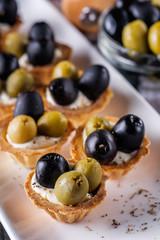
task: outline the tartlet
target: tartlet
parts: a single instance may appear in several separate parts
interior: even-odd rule
[[[122,176],[127,174],[144,156],[148,155],[149,151],[148,147],[150,144],[150,143],[146,136],[144,136],[142,143],[135,156],[133,157],[128,161],[122,164],[116,165],[101,165],[103,170],[103,173],[108,177],[111,179],[116,179]],[[76,131],[75,135],[72,140],[71,143],[70,152],[73,159],[72,159],[74,163],[83,158],[86,158],[86,154],[84,148],[83,138],[83,134],[84,126],[80,126]],[[105,119],[106,119],[110,122],[116,123],[119,119],[120,118],[112,117],[105,117]]]
[[[103,176],[100,184],[93,197],[90,199],[86,201],[73,206],[69,206],[54,204],[43,198],[37,193],[34,191],[31,185],[31,180],[35,171],[34,169],[28,176],[26,180],[25,186],[25,190],[28,196],[34,204],[36,206],[44,210],[54,219],[60,222],[70,223],[77,222],[81,220],[86,216],[88,215],[90,211],[102,202],[106,195],[105,184],[107,177]]]
[[[67,128],[65,132],[60,138],[58,141],[53,144],[49,144],[49,146],[47,146],[39,148],[32,149],[30,148],[15,148],[8,142],[6,137],[7,133],[7,128],[9,124],[9,122],[13,119],[13,115],[11,113],[0,119],[0,151],[3,151],[9,153],[11,158],[17,162],[21,163],[23,165],[27,168],[34,168],[36,165],[37,160],[43,155],[54,151],[54,152],[58,152],[68,139],[73,129],[73,127],[71,123],[69,121]],[[46,135],[46,140],[49,139],[48,135],[47,137]]]
[[[113,93],[109,86],[109,72],[104,66],[100,65],[92,65],[84,71],[77,69],[77,77],[76,81],[70,78],[65,78],[62,73],[62,77],[55,78],[51,81],[50,85],[46,87],[42,87],[37,90],[39,92],[43,99],[46,110],[54,110],[61,111],[71,121],[75,128],[85,123],[90,117],[90,116],[103,109],[109,103],[111,98],[113,97]],[[62,80],[64,82],[70,79],[74,87],[72,91],[68,97],[73,94],[74,90],[78,92],[77,96],[70,104],[63,104],[57,103],[52,94],[50,89],[56,81],[56,84]],[[89,87],[84,87],[83,91],[80,86],[80,82],[83,78],[86,83],[90,79]],[[61,100],[63,96],[59,90],[55,90],[61,94]],[[54,89],[60,89],[58,85]],[[67,89],[66,85],[63,89]],[[96,88],[101,88],[100,92],[98,91],[100,90]],[[97,96],[95,92],[99,92]],[[58,65],[62,63],[61,61]],[[85,92],[87,88],[87,93]],[[94,96],[92,95],[96,95],[96,97]],[[57,65],[55,68],[56,69]],[[65,99],[64,102],[65,103]]]
[[[4,118],[5,116],[9,114],[10,116],[10,113],[14,111],[14,106],[15,104],[6,105],[4,104],[0,104],[0,118]]]
[[[66,107],[60,106],[54,106],[50,103],[47,100],[45,96],[45,88],[41,88],[36,90],[41,94],[44,104],[45,108],[50,111],[52,110],[61,111],[72,123],[75,128],[76,128],[79,126],[84,124],[91,116],[97,112],[102,110],[110,101],[113,96],[113,93],[111,89],[109,88],[106,89],[97,100],[93,102],[90,106],[74,110]]]
[[[35,81],[36,85],[47,85],[50,83],[52,72],[54,68],[55,65],[59,62],[63,60],[69,60],[71,56],[72,50],[70,47],[64,44],[56,42],[55,44],[56,48],[60,53],[61,51],[61,55],[57,56],[54,60],[54,61],[49,64],[42,66],[34,66],[27,68],[29,67],[23,67],[20,63],[20,68],[24,69],[28,72],[32,74],[35,78]],[[5,36],[1,45],[1,51],[5,51],[4,45],[4,41],[6,36]]]
[[[6,37],[6,42],[3,42],[2,49],[3,51],[7,51],[16,55],[19,59],[19,66],[24,69],[31,73],[35,77],[37,85],[45,85],[49,84],[54,66],[60,61],[69,59],[72,51],[70,47],[64,44],[56,42],[54,38],[54,34],[52,30],[49,25],[45,22],[36,22],[31,28],[27,36],[15,32],[10,34]]]

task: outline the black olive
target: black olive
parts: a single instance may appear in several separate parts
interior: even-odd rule
[[[5,53],[1,52],[0,55],[0,79],[5,80],[6,80],[9,75],[18,68],[19,68],[18,59],[15,55],[7,53]]]
[[[69,167],[68,163],[65,158],[60,155],[56,153],[50,153],[41,157],[38,161],[36,167],[36,178],[38,183],[43,186],[49,188],[54,188],[55,183],[59,176],[65,172],[69,171]]]
[[[128,114],[121,118],[115,125],[113,129],[113,133],[117,142],[118,150],[122,152],[129,153],[139,149],[144,137],[144,133],[145,129],[143,121],[138,117],[134,115],[130,114]]]
[[[35,119],[36,122],[43,114],[44,112],[44,107],[42,99],[39,93],[35,91],[31,91],[33,92],[25,92],[21,93],[17,99],[14,111],[14,117],[18,116],[19,115],[28,115]]]
[[[54,36],[52,31],[49,25],[45,22],[38,22],[34,24],[31,29],[29,33],[29,39],[33,41],[51,40],[54,41]]]
[[[92,65],[85,71],[79,81],[79,85],[78,86],[81,91],[86,95],[88,99],[93,100],[95,100],[105,91],[109,84],[109,73],[107,69],[103,66],[99,65]]]
[[[27,48],[27,52],[30,63],[35,66],[37,65],[42,66],[51,63],[53,59],[54,53],[54,42],[52,41],[45,40],[43,41],[34,41],[30,42]]]
[[[114,40],[120,43],[121,43],[121,37],[122,29],[123,29],[125,25],[129,23],[129,17],[127,11],[124,9],[113,7],[115,8],[113,8],[109,10],[104,18],[104,24],[103,22],[104,29]]]
[[[154,6],[149,2],[141,2],[135,1],[129,6],[128,10],[133,19],[140,19],[142,20],[149,26],[158,21],[160,17],[160,14],[158,8]]]
[[[15,0],[0,0],[0,22],[3,23],[9,23],[7,24],[12,25],[16,22],[17,14],[17,4]]]
[[[113,134],[106,130],[100,129],[91,133],[87,138],[85,144],[85,151],[88,157],[94,158],[95,159],[100,162],[101,165],[106,165],[113,160],[117,153],[117,147]]]
[[[121,8],[125,8],[126,9],[134,2],[144,2],[142,3],[146,2],[150,2],[150,0],[117,0],[116,3],[116,7]]]
[[[59,78],[55,79],[50,83],[49,88],[51,94],[57,104],[65,106],[66,105],[68,105],[72,103],[76,100],[78,93],[78,89],[76,85],[71,79],[67,78]]]

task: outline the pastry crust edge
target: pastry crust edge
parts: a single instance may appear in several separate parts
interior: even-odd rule
[[[135,165],[136,164],[141,160],[143,156],[145,156],[149,154],[149,150],[148,146],[150,145],[150,141],[148,140],[146,136],[144,136],[144,138],[136,156],[132,158],[132,159],[125,163],[124,164],[114,165],[106,166],[108,165],[101,165],[103,170],[103,173],[110,179],[116,179],[122,176],[127,174]],[[82,126],[77,129],[75,135],[71,141],[70,149],[70,153],[72,157],[73,162],[76,163],[77,161],[87,157],[87,156],[83,147],[83,132],[84,126]],[[108,121],[113,122],[117,122],[119,119],[120,118],[112,117],[105,117]]]
[[[16,162],[19,162],[27,168],[34,168],[39,158],[44,155],[51,152],[58,152],[67,141],[71,133],[74,129],[71,123],[69,121],[68,124],[66,131],[63,136],[61,136],[59,141],[53,145],[51,145],[47,147],[36,149],[27,149],[15,148],[11,145],[8,142],[6,138],[7,128],[10,121],[12,120],[13,116],[14,115],[10,114],[5,117],[0,119],[0,151],[8,152],[9,153],[11,158]]]
[[[42,97],[44,104],[46,110],[49,111],[54,110],[62,112],[72,123],[75,128],[76,128],[82,125],[94,114],[102,110],[108,105],[110,101],[113,96],[113,94],[112,90],[108,87],[100,96],[100,97],[89,106],[84,108],[78,109],[70,109],[66,107],[60,106],[54,106],[50,103],[47,100],[45,96],[45,88],[39,88],[38,92],[39,92]]]
[[[26,193],[35,206],[44,210],[54,219],[60,222],[70,223],[77,222],[81,220],[86,216],[88,215],[90,211],[102,202],[106,195],[105,185],[107,178],[106,176],[102,176],[102,179],[100,184],[95,195],[90,199],[84,202],[78,204],[74,206],[68,206],[55,204],[50,202],[46,199],[45,199],[39,194],[34,191],[31,185],[31,181],[32,177],[35,172],[35,170],[33,170],[28,176],[27,178],[24,186]]]

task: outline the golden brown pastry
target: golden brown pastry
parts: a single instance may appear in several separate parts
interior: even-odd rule
[[[103,165],[103,162],[101,162],[101,164],[104,174],[108,177],[112,179],[116,179],[126,174],[145,156],[149,153],[149,151],[148,147],[150,143],[146,136],[144,136],[143,140],[140,146],[134,154],[129,157],[129,160],[125,161],[123,161],[123,154],[122,157],[120,155],[121,161],[119,164],[116,164],[116,162],[114,162],[114,160],[107,164]],[[82,126],[77,129],[76,128],[76,133],[74,137],[71,142],[71,145],[70,152],[73,158],[73,160],[75,163],[79,160],[86,157],[87,156],[84,147],[84,139],[83,141],[84,135],[84,130],[85,126]],[[106,119],[113,124],[116,124],[114,123],[118,122],[119,118],[113,117],[105,117],[105,119]]]
[[[54,219],[60,222],[72,223],[75,222],[81,221],[84,217],[88,215],[90,211],[102,202],[106,194],[105,187],[106,178],[104,175],[103,177],[100,185],[95,195],[89,200],[82,203],[80,203],[75,206],[69,206],[59,205],[52,203],[51,204],[48,200],[44,199],[38,194],[34,191],[31,185],[31,180],[34,173],[34,171],[32,171],[28,176],[26,180],[25,186],[25,190],[29,198],[31,199],[35,206],[44,210]]]
[[[34,168],[38,159],[43,155],[52,152],[58,152],[65,143],[70,135],[73,129],[72,125],[69,121],[62,135],[58,137],[52,137],[45,134],[47,124],[49,125],[51,123],[45,123],[45,115],[46,114],[42,115],[45,126],[45,130],[43,131],[41,130],[42,134],[30,137],[31,133],[36,132],[35,128],[35,124],[28,129],[24,129],[19,123],[24,122],[25,127],[28,120],[25,115],[21,115],[13,119],[13,114],[9,114],[4,117],[0,119],[0,150],[9,153],[12,159],[22,164],[27,168]],[[40,121],[38,128],[39,129],[42,125]],[[23,119],[21,118],[24,116],[26,117]],[[28,142],[26,139],[28,135]],[[55,121],[52,118],[51,121]],[[20,139],[24,140],[25,137],[25,142]],[[12,124],[11,126],[11,122],[13,122]],[[55,125],[58,126],[60,125]],[[17,130],[17,135],[16,133]]]
[[[15,55],[19,58],[19,67],[24,69],[33,74],[38,85],[47,85],[50,83],[51,77],[52,72],[55,65],[56,64],[61,61],[70,59],[70,56],[72,51],[70,47],[64,44],[56,42],[54,38],[54,34],[50,26],[45,22],[36,22],[31,28],[27,37],[17,32],[13,32],[7,35],[3,42],[2,46],[2,50],[11,53]]]
[[[87,18],[88,10],[87,8],[90,8],[95,10],[100,14],[103,10],[111,7],[114,6],[115,2],[115,0],[93,0],[95,1],[89,0],[66,0],[62,0],[62,9],[67,18],[74,24],[83,31],[91,33],[97,33],[98,29],[98,25],[97,22],[99,21],[93,22],[91,20],[90,24],[83,24],[84,19],[86,13],[86,18]],[[83,13],[83,17],[82,15]],[[86,20],[87,23],[87,19]]]
[[[85,123],[91,116],[99,111],[101,111],[104,107],[108,105],[110,101],[113,96],[113,93],[111,89],[109,88],[106,89],[97,100],[90,105],[90,106],[78,109],[73,109],[75,110],[66,107],[56,106],[54,106],[46,100],[45,95],[45,88],[38,89],[38,91],[41,95],[46,109],[51,111],[52,110],[60,111],[71,121],[75,128]]]
[[[55,110],[60,111],[67,116],[67,118],[71,121],[75,128],[85,123],[92,115],[101,110],[108,105],[113,94],[109,86],[109,74],[108,69],[101,65],[92,65],[83,72],[77,69],[77,76],[75,80],[75,74],[69,74],[68,66],[73,67],[73,64],[67,61],[63,61],[56,65],[52,75],[52,80],[47,88],[43,87],[39,88],[38,91],[41,95],[43,99],[46,110]]]
[[[101,203],[106,195],[105,184],[107,177],[102,174],[98,186],[94,190],[88,193],[90,183],[86,175],[79,171],[67,169],[67,162],[61,155],[53,153],[43,156],[37,163],[36,170],[33,170],[28,176],[25,183],[25,190],[29,198],[30,198],[34,205],[46,211],[51,217],[60,222],[73,223],[81,220],[88,215],[91,210]],[[61,167],[59,167],[59,163],[54,163],[57,159],[61,159]],[[59,176],[52,176],[51,173],[53,170],[54,174],[57,170]],[[48,172],[46,165],[48,165],[49,172],[46,174],[47,170]],[[45,162],[45,168],[41,167],[44,166],[42,162]],[[61,195],[61,189],[64,192]],[[65,165],[65,169],[63,169],[63,165]],[[55,184],[51,184],[52,181]],[[68,159],[68,164],[70,161]]]

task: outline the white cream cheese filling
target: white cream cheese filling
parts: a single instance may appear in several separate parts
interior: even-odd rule
[[[12,145],[14,148],[18,148],[25,149],[23,148],[30,149],[36,149],[40,148],[47,147],[56,143],[59,141],[59,138],[50,137],[46,136],[37,136],[32,139],[32,140],[25,143],[23,143],[19,144],[21,143],[16,144],[18,143],[13,143],[9,137],[8,134],[6,136],[7,140],[11,146]]]
[[[8,95],[5,91],[2,91],[0,94],[0,104],[9,105],[16,103],[17,98],[13,98]]]
[[[42,186],[37,182],[36,175],[34,174],[32,178],[31,183],[33,189],[36,193],[40,194],[43,198],[48,200],[48,201],[53,203],[62,205],[62,203],[58,201],[54,193],[54,189],[52,188],[46,188]]]
[[[11,30],[11,26],[7,23],[0,23],[0,32],[7,32]]]
[[[24,53],[19,59],[19,66],[23,68],[25,68],[29,70],[32,70],[35,66],[32,65],[29,61],[29,59],[27,53]],[[62,52],[59,48],[56,48],[54,54],[54,56],[52,62],[54,62],[58,60],[58,59],[62,57],[63,53]]]
[[[126,153],[119,151],[117,151],[117,153],[115,157],[108,165],[119,165],[127,162],[133,158],[135,155],[136,157],[136,155],[138,151],[137,150],[130,153]],[[85,142],[87,138],[87,136],[85,128],[84,127],[83,134],[83,147],[85,144]],[[115,123],[109,122],[111,126],[114,126]]]
[[[62,203],[58,201],[55,195],[54,190],[53,188],[46,188],[42,186],[37,182],[36,175],[34,174],[31,181],[31,184],[34,191],[39,194],[45,199],[46,199],[50,202],[56,204],[64,205]],[[84,198],[82,202],[86,201],[90,199],[91,199],[91,194],[87,193],[86,197]]]
[[[78,109],[88,107],[92,104],[92,101],[87,98],[81,91],[78,91],[78,95],[76,99],[72,104],[66,106],[62,106],[65,107],[72,109]],[[62,107],[61,105],[58,105],[54,100],[49,90],[49,88],[47,88],[46,91],[46,97],[47,101],[53,105],[53,106],[57,106]]]

